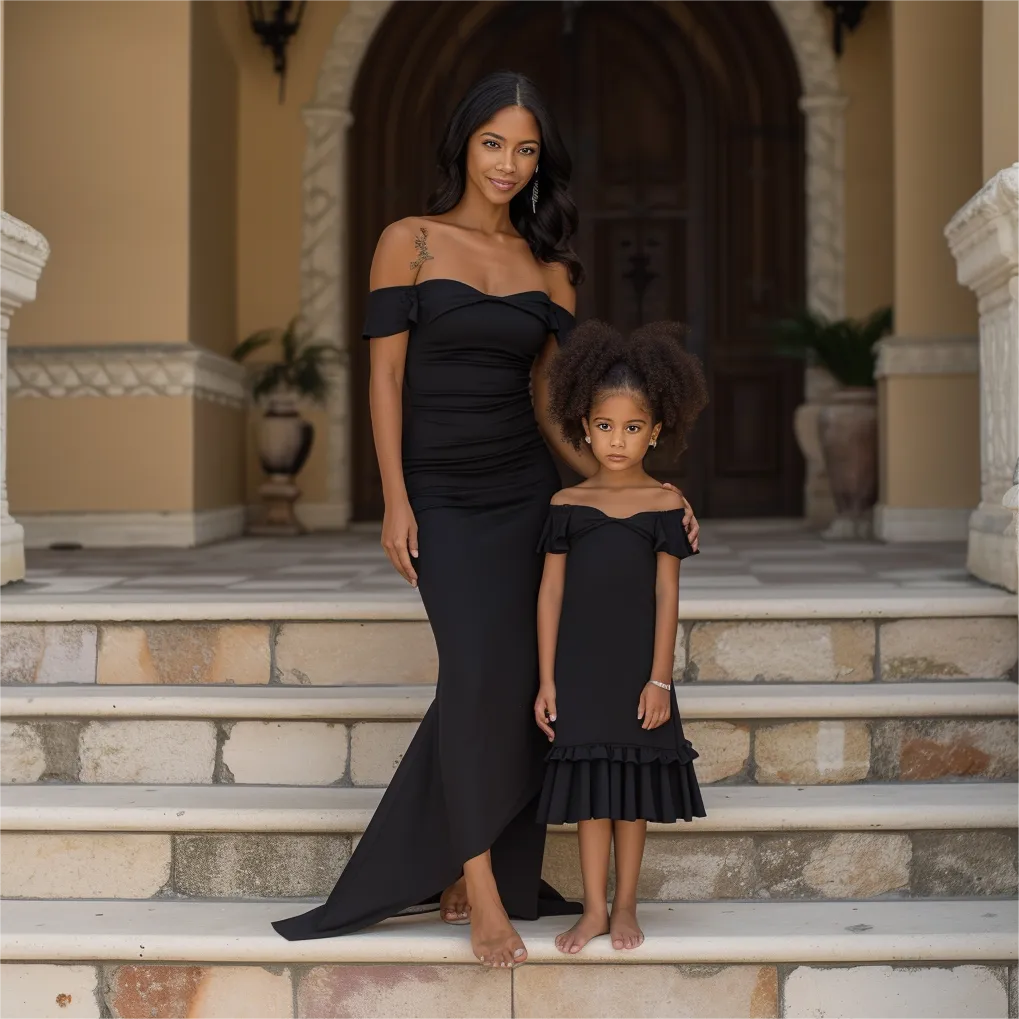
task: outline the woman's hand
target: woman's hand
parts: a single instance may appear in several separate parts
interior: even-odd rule
[[[418,529],[415,516],[409,502],[405,500],[395,505],[386,504],[382,530],[382,545],[394,567],[414,588],[418,579],[412,560],[418,557]]]
[[[683,525],[687,532],[687,536],[694,551],[698,551],[699,528],[699,524],[694,514],[691,506],[680,489],[669,483],[663,483],[662,487],[676,492],[682,499],[684,507]]]
[[[538,726],[546,735],[551,743],[554,739],[554,732],[549,723],[556,721],[556,695],[555,686],[544,686],[539,687],[539,692],[535,702],[534,709],[535,719]]]
[[[669,720],[671,716],[671,698],[670,691],[664,690],[648,681],[643,690],[640,698],[637,718],[643,722],[642,729],[648,730],[657,728]]]

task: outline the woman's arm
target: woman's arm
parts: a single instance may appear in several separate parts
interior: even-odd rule
[[[591,477],[599,467],[597,461],[588,448],[584,447],[578,450],[569,442],[565,440],[559,428],[551,420],[549,413],[549,388],[547,374],[547,368],[550,361],[556,354],[556,341],[549,337],[535,362],[532,372],[532,388],[536,420],[546,441],[556,454],[564,460],[571,469],[585,478]]]
[[[388,336],[373,338],[371,342],[369,396],[374,442],[380,470],[385,506],[382,537],[382,544],[395,568],[412,586],[416,586],[417,575],[411,560],[418,555],[417,526],[406,491],[402,462],[402,391],[409,330]],[[413,284],[416,271],[411,265],[414,259],[414,224],[405,220],[390,225],[380,236],[371,268],[370,289]]]
[[[550,741],[554,739],[554,731],[548,723],[556,718],[554,667],[566,569],[566,555],[548,553],[545,557],[544,571],[539,591],[537,621],[539,669],[539,692],[535,704],[535,720]]]

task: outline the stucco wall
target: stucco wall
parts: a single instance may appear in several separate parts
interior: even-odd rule
[[[1019,160],[1019,57],[1016,52],[1019,38],[1019,2],[1015,0],[983,0],[983,179],[987,180],[1000,170]]]
[[[127,342],[184,342],[187,338],[188,236],[189,4],[175,0],[161,3],[10,0],[5,9],[4,108],[5,210],[41,230],[53,248],[38,301],[18,312],[11,340],[20,345],[85,345]]]

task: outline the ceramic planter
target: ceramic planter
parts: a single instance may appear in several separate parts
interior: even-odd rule
[[[297,534],[303,531],[294,511],[294,505],[301,494],[293,479],[306,462],[314,440],[314,427],[300,415],[296,393],[280,392],[270,397],[267,408],[259,424],[258,448],[260,463],[268,478],[258,489],[265,504],[265,514],[262,521],[250,529],[253,534]]]
[[[837,516],[824,534],[828,538],[869,538],[872,534],[872,510],[877,497],[877,420],[876,389],[872,387],[847,387],[830,394],[818,416],[818,427],[821,447]]]

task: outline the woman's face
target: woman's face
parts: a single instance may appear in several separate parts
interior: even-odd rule
[[[500,110],[471,136],[468,142],[466,157],[466,171],[468,179],[492,204],[508,204],[512,198],[530,184],[539,160],[540,142],[540,130],[532,113],[522,107],[510,106]]]

